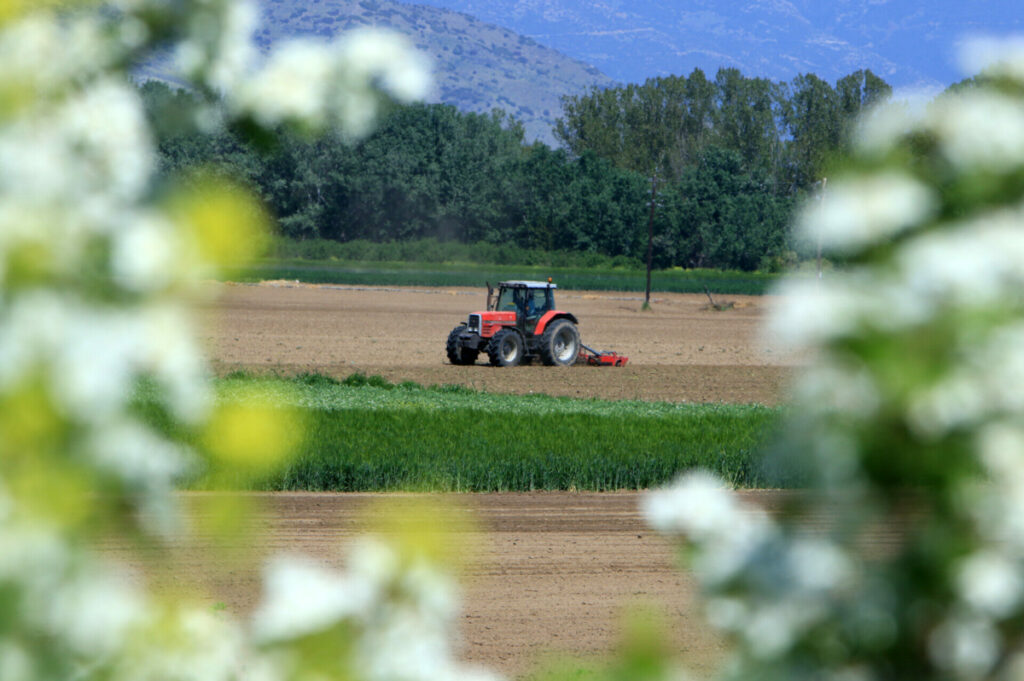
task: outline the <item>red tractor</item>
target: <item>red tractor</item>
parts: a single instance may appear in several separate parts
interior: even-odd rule
[[[449,335],[446,344],[446,354],[451,363],[459,365],[473,364],[481,352],[485,352],[493,366],[514,366],[528,363],[538,356],[545,365],[569,366],[575,363],[581,349],[580,337],[577,327],[578,320],[573,314],[556,309],[554,298],[555,285],[549,281],[545,282],[529,281],[509,281],[499,283],[496,296],[492,287],[488,285],[487,310],[469,314],[467,322],[454,328]]]

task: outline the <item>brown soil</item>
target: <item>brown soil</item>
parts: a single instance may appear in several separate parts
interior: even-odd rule
[[[578,315],[583,343],[600,350],[614,350],[629,357],[629,364],[623,368],[576,366],[566,369],[535,366],[501,369],[486,366],[484,355],[474,367],[451,366],[443,353],[447,334],[472,311],[485,307],[483,289],[394,289],[304,285],[279,281],[260,285],[221,285],[217,302],[208,308],[206,341],[215,369],[222,373],[238,368],[291,374],[303,371],[318,371],[340,377],[356,372],[381,375],[393,381],[411,380],[423,384],[458,384],[491,391],[624,399],[775,404],[779,401],[793,360],[760,337],[760,326],[770,298],[739,296],[727,297],[734,307],[723,311],[712,309],[704,295],[657,294],[649,311],[641,311],[642,298],[632,294],[558,292],[558,306]]]
[[[472,547],[473,557],[459,571],[463,600],[458,650],[460,658],[512,676],[527,674],[553,655],[600,661],[614,649],[622,631],[623,616],[634,606],[652,607],[664,617],[670,639],[691,671],[709,671],[722,654],[723,646],[702,623],[691,577],[676,568],[673,546],[645,526],[638,507],[640,493],[517,493],[441,496],[476,521],[474,529],[462,529],[459,545]],[[367,509],[383,499],[390,505],[416,499],[415,495],[288,493],[244,495],[260,539],[241,533],[236,543],[217,541],[216,550],[196,549],[195,538],[209,537],[209,525],[225,495],[192,493],[183,495],[189,524],[199,529],[188,539],[183,534],[172,547],[173,558],[162,552],[150,571],[155,581],[180,587],[184,578],[200,580],[206,602],[243,617],[253,610],[261,598],[258,559],[282,553],[305,555],[326,566],[343,570],[347,543],[366,529]],[[756,502],[772,502],[778,492],[742,492]],[[127,547],[112,544],[107,551],[120,553]]]

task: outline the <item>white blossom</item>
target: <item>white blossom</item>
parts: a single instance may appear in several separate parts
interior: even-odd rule
[[[59,536],[47,528],[7,522],[0,526],[0,580],[26,583],[29,591],[42,595],[57,587],[72,559],[72,551]]]
[[[296,638],[326,629],[349,617],[366,616],[381,595],[364,581],[343,576],[313,563],[307,559],[295,557],[279,557],[270,562],[265,569],[264,582],[264,601],[253,616],[252,630],[259,641],[272,641]]]
[[[127,289],[140,292],[153,292],[163,290],[175,280],[175,272],[183,258],[182,248],[170,223],[161,216],[153,213],[140,212],[132,214],[112,236],[111,261],[112,274],[116,281]]]
[[[348,570],[354,578],[364,583],[381,585],[392,582],[400,575],[401,565],[401,559],[395,547],[373,538],[368,537],[357,541],[351,549],[347,561]]]
[[[841,414],[848,418],[859,419],[869,419],[880,407],[882,398],[872,376],[865,368],[848,366],[822,359],[815,365],[803,374],[796,384],[794,390],[794,397],[817,413],[830,413]]]
[[[875,107],[857,120],[855,139],[858,149],[869,154],[886,153],[896,143],[919,125],[921,118],[908,103],[889,101]]]
[[[166,440],[139,423],[126,420],[112,422],[93,437],[88,450],[96,466],[111,473],[133,487],[151,494],[169,494],[175,483],[188,469],[189,458],[181,447]]]
[[[849,556],[836,543],[820,538],[802,537],[792,540],[787,548],[788,553],[787,558],[790,573],[797,589],[815,596],[848,587],[854,575],[854,566]]]
[[[977,435],[977,446],[980,460],[987,468],[994,481],[1017,480],[1024,482],[1024,432],[1020,425],[996,421],[980,429]]]
[[[403,609],[391,613],[387,619],[370,627],[359,641],[354,666],[371,681],[426,681],[439,672],[443,677],[446,667],[454,666],[450,654],[446,630],[435,626],[433,622],[419,617],[412,611]]]
[[[979,678],[987,674],[997,660],[1001,644],[998,632],[988,620],[955,616],[941,623],[932,633],[929,639],[929,653],[934,663],[942,669],[950,671],[963,678]]]
[[[979,428],[976,434],[978,457],[988,473],[988,480],[966,487],[962,504],[966,514],[974,519],[981,533],[987,540],[998,543],[1018,557],[1024,557],[1024,430],[1019,424],[996,420]]]
[[[995,76],[1005,76],[1024,83],[1024,38],[1016,34],[1004,38],[988,37],[974,37],[961,42],[959,60],[964,72],[970,74],[983,74]]]
[[[46,622],[47,629],[59,633],[66,642],[81,654],[103,658],[119,650],[128,633],[146,620],[146,604],[140,595],[131,586],[130,580],[108,567],[87,571],[63,582],[48,595],[46,602],[33,604],[41,609],[38,617]]]
[[[414,606],[417,614],[435,626],[446,627],[452,623],[458,611],[458,601],[455,584],[449,576],[423,560],[419,560],[409,567],[402,576],[401,585],[404,591],[412,596]]]
[[[126,83],[108,79],[96,83],[80,95],[69,100],[59,113],[56,130],[62,131],[69,149],[68,154],[77,156],[73,170],[83,174],[70,186],[82,186],[124,200],[132,200],[138,197],[147,186],[154,167],[152,145],[139,94],[135,88]]]
[[[248,660],[256,657],[256,652],[247,645],[243,632],[233,621],[202,610],[188,608],[176,613],[174,617],[163,625],[172,628],[153,637],[138,641],[119,661],[112,678],[116,681],[136,681],[140,679],[172,679],[176,681],[240,681]],[[253,668],[263,667],[258,659]]]
[[[724,582],[735,576],[758,551],[775,537],[775,526],[762,510],[744,508],[716,477],[703,472],[685,474],[671,486],[650,492],[643,498],[642,507],[648,523],[661,533],[681,535],[701,547],[693,562],[693,569],[701,581],[710,585]]]
[[[1000,553],[992,550],[984,550],[970,556],[961,562],[957,571],[957,582],[961,597],[965,602],[977,611],[988,616],[1002,618],[1016,612],[1024,596],[1024,577],[1021,573],[1022,567],[1019,563]]]
[[[755,607],[743,627],[743,636],[753,655],[762,658],[773,658],[785,653],[807,626],[821,618],[827,610],[822,601],[790,598]]]
[[[230,92],[238,86],[251,71],[257,57],[257,50],[253,40],[253,35],[259,21],[259,11],[255,4],[247,0],[235,0],[226,4],[223,16],[223,22],[215,55],[207,76],[208,83],[219,92]]]
[[[1019,298],[1018,290],[1024,280],[1024,243],[1020,236],[1020,226],[1024,217],[1024,205],[993,211],[961,223],[948,225],[946,229],[923,235],[906,244],[897,256],[899,271],[913,295],[924,302],[934,300],[957,306],[980,306]]]
[[[377,78],[387,91],[401,101],[408,102],[423,98],[429,93],[430,81],[429,69],[423,55],[411,47],[403,36],[394,32],[365,28],[352,31],[344,36],[339,46],[346,73],[350,77],[355,77],[365,82]]]
[[[952,95],[939,99],[928,116],[929,127],[936,132],[943,152],[950,162],[959,169],[967,171],[1003,172],[1018,166],[1024,161],[1024,112],[1018,100],[992,91],[980,90],[967,97]]]
[[[141,356],[137,358],[139,366],[149,372],[167,391],[168,405],[172,412],[185,423],[197,423],[211,406],[212,396],[207,380],[208,372],[199,347],[191,319],[185,310],[175,304],[152,304],[142,311],[136,320],[141,341]]]
[[[11,86],[29,86],[36,98],[46,101],[61,94],[68,85],[104,71],[118,54],[115,46],[105,39],[101,23],[93,16],[72,16],[61,22],[54,21],[42,14],[29,14],[18,21],[6,24],[0,32],[0,62],[4,67],[0,71],[0,83]]]
[[[694,472],[682,476],[671,486],[651,492],[644,497],[642,504],[648,523],[658,531],[669,534],[684,534],[698,541],[716,537],[738,524],[741,511],[722,481],[707,472]]]
[[[296,40],[282,43],[269,58],[264,66],[239,86],[234,95],[233,103],[240,111],[251,112],[262,125],[271,126],[290,121],[301,120],[316,126],[324,125],[327,114],[327,94],[336,75],[336,64],[335,57],[326,45],[304,40]]]
[[[345,35],[333,45],[306,40],[296,40],[282,43],[261,67],[239,85],[232,101],[237,110],[251,114],[264,125],[271,126],[286,122],[301,121],[319,128],[335,121],[346,135],[355,138],[365,135],[376,117],[378,96],[371,87],[378,83],[399,101],[409,101],[424,96],[429,89],[430,77],[423,58],[399,34],[373,29],[360,29]]]
[[[107,200],[124,201],[137,199],[148,184],[153,165],[151,144],[138,94],[129,84],[108,78],[81,92],[72,95],[51,111],[17,121],[0,133],[0,189],[19,200],[30,200],[42,206],[79,205],[83,200],[102,195]]]
[[[854,327],[853,313],[858,302],[849,289],[827,282],[791,280],[781,282],[773,292],[779,298],[767,323],[770,335],[787,351],[805,351],[820,344],[824,340],[847,332]]]
[[[1024,377],[1024,323],[1013,323],[994,331],[981,343],[969,338],[965,340],[963,350],[965,358],[958,366],[934,384],[919,391],[911,397],[908,407],[908,420],[918,433],[925,437],[935,438],[965,425],[976,425],[994,416],[1021,411],[1024,407],[1024,397],[1019,389]]]
[[[821,198],[805,205],[797,220],[797,228],[805,239],[816,240],[835,252],[850,252],[881,242],[931,217],[938,206],[938,201],[932,189],[905,173],[890,171],[867,177],[852,178],[831,185]]]

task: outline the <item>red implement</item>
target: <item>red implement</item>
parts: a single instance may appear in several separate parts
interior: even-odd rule
[[[594,366],[622,366],[626,365],[629,358],[612,351],[598,351],[582,344],[580,356],[584,358],[587,364]]]

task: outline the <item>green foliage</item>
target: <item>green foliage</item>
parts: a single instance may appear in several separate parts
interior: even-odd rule
[[[454,241],[441,241],[433,237],[404,241],[375,242],[364,239],[342,242],[325,239],[296,240],[280,236],[272,241],[269,256],[278,261],[298,260],[313,261],[324,260],[362,262],[468,263],[502,265],[550,266],[611,269],[635,269],[641,266],[640,261],[625,255],[609,256],[601,253],[537,248],[523,248],[507,243],[498,244],[487,242],[465,243]]]
[[[564,117],[556,123],[555,135],[577,156],[589,151],[613,162],[616,166],[649,175],[655,172],[672,184],[701,163],[708,149],[715,147],[740,154],[742,172],[763,171],[768,179],[763,193],[789,195],[818,181],[832,158],[847,149],[850,124],[865,108],[889,98],[892,88],[870,71],[860,70],[838,81],[835,88],[811,73],[802,75],[787,84],[745,77],[735,68],[722,68],[711,82],[699,68],[688,76],[673,76],[650,79],[643,84],[591,90],[587,95],[563,97]]]
[[[662,201],[681,217],[678,221],[662,228],[657,245],[657,264],[663,265],[681,261],[691,266],[752,271],[758,269],[765,258],[781,257],[787,250],[787,230],[794,201],[792,197],[775,195],[764,190],[772,182],[763,168],[744,169],[743,156],[738,152],[711,146],[704,152],[697,166],[685,170],[678,183],[662,195]]]
[[[409,381],[396,385],[380,377],[353,374],[342,381],[313,373],[289,379],[228,378],[218,381],[219,402],[227,404],[240,397],[250,400],[254,389],[279,404],[300,407],[308,429],[306,444],[286,469],[256,483],[258,488],[357,491],[410,490],[465,491],[588,489],[592,490],[641,489],[671,481],[680,471],[698,468],[714,471],[738,486],[755,486],[767,483],[756,454],[779,417],[779,410],[760,406],[706,405],[578,400],[540,395],[520,396],[481,393],[459,386],[423,387]],[[140,398],[144,412],[157,413],[144,397]]]
[[[823,94],[817,90],[797,91],[793,102],[808,101],[808,108],[785,103],[782,87],[725,69],[711,82],[698,71],[688,78],[662,79],[573,100],[560,127],[570,150],[553,149],[538,143],[524,147],[520,123],[497,110],[489,115],[461,113],[446,105],[393,106],[374,134],[353,147],[333,136],[314,138],[283,132],[267,138],[259,152],[226,128],[201,137],[176,124],[191,104],[191,95],[151,82],[141,92],[158,132],[161,171],[166,175],[200,164],[250,186],[270,208],[288,245],[277,248],[280,255],[309,258],[448,261],[542,264],[540,258],[577,265],[645,261],[651,173],[660,177],[654,228],[656,267],[710,267],[753,271],[765,263],[786,263],[795,249],[786,236],[796,187],[805,184],[842,136],[822,134],[817,122]],[[863,74],[842,80],[844,106],[851,111],[876,97],[881,86]],[[826,103],[833,115],[840,100],[826,83],[807,77],[832,93]],[[794,131],[792,140],[781,141],[789,128]],[[342,255],[331,243],[345,244]],[[463,245],[473,244],[468,259]]]

